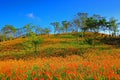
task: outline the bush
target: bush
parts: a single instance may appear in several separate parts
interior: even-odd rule
[[[93,45],[93,39],[89,38],[86,38],[85,41],[85,43],[92,45]]]
[[[23,41],[22,45],[26,51],[27,54],[28,52],[29,51],[33,50],[34,52],[34,56],[37,56],[38,52],[39,45],[43,42],[43,39],[38,36],[36,36],[36,34],[31,33],[29,37],[26,37],[29,39],[26,41],[23,40]]]
[[[81,33],[80,32],[79,37],[83,37],[83,34]]]

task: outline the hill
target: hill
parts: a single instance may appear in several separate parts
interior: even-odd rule
[[[109,38],[109,36],[104,34],[98,34],[96,35],[100,37],[97,37],[94,42],[95,43],[93,46],[93,33],[86,33],[86,37],[81,37],[80,35],[76,35],[76,33],[69,33],[69,34],[47,35],[43,35],[37,36],[31,39],[31,37],[21,37],[11,40],[5,41],[0,43],[0,80],[6,79],[7,80],[58,80],[112,80],[119,80],[120,78],[120,51],[119,46],[113,45],[108,44],[106,40],[112,39],[116,42],[119,38]],[[36,43],[40,44],[36,47],[32,44]],[[38,39],[42,39],[41,43],[39,43]],[[34,49],[37,48],[36,50]]]
[[[120,38],[114,38],[109,37],[109,35],[98,33],[96,38],[95,41],[95,48],[93,45],[93,37],[94,33],[88,32],[86,32],[84,37],[81,37],[81,33],[79,33],[79,35],[76,33],[59,34],[53,35],[41,35],[36,37],[39,38],[40,38],[44,41],[40,44],[38,44],[37,58],[38,57],[43,57],[60,56],[65,57],[67,55],[78,55],[83,56],[84,53],[88,53],[95,50],[109,50],[116,47],[120,40],[118,39]],[[20,37],[15,39],[2,42],[0,42],[0,58],[1,60],[10,59],[28,59],[34,57],[34,47],[30,41],[30,38],[24,37]]]

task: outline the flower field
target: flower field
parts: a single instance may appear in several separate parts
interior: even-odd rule
[[[33,48],[31,44],[30,46],[31,48],[27,50],[27,48],[22,48],[25,47],[19,43],[21,43],[29,45],[31,43],[23,42],[24,41],[28,39],[26,38],[18,38],[13,40],[2,42],[1,41],[0,56],[0,80],[120,80],[120,51],[118,46],[117,48],[111,45],[101,44],[99,44],[94,47],[85,43],[83,44],[76,43],[76,38],[72,36],[73,37],[69,36],[67,38],[63,36],[55,37],[51,36],[50,38],[45,38],[47,37],[43,36],[44,41],[42,44],[38,45],[38,52],[37,56],[34,56],[34,52],[31,50],[34,50],[34,46]]]
[[[92,0],[69,0],[71,1],[63,0],[23,0],[0,0],[0,10],[1,8],[0,18],[1,22],[0,27],[0,80],[120,80],[120,30],[119,9],[117,9],[120,3],[120,1],[108,1],[104,2],[99,0],[98,1]]]
[[[60,57],[42,58],[38,58],[34,59],[34,58],[30,60],[12,60],[0,61],[0,80],[120,80],[120,54],[113,55],[107,54],[102,55],[104,54],[95,55],[97,54],[94,54],[90,55],[86,55],[87,59],[86,57],[85,59],[79,56],[74,55],[72,56],[67,56],[66,58]]]

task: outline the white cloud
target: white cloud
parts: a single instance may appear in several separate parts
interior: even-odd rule
[[[33,13],[30,13],[26,14],[27,17],[35,21],[40,22],[41,22],[41,21],[40,17],[37,16]]]
[[[28,13],[27,16],[29,18],[35,19],[36,18],[34,14],[32,13]]]

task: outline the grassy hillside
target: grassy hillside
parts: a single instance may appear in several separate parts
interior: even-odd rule
[[[5,41],[0,43],[0,80],[119,80],[120,78],[120,50],[118,45],[115,45],[117,39],[117,42],[119,38],[109,38],[109,36],[108,35],[98,34],[97,38],[95,40],[95,47],[92,43],[93,37],[92,38],[93,33],[86,33],[86,37],[83,38],[79,35],[74,34],[76,33],[71,33],[73,34],[69,34],[47,35],[37,36],[37,38],[41,38],[43,42],[39,44],[36,56],[34,54],[34,48],[30,42],[29,38],[25,37],[26,38],[19,38],[12,40]],[[112,42],[109,42],[105,41],[110,39],[114,39],[111,41],[115,44],[109,44]]]
[[[76,33],[71,33],[73,34],[60,34],[53,36],[55,35],[48,35],[50,36],[46,35],[38,36],[37,37],[42,39],[43,42],[42,43],[38,45],[38,52],[37,57],[43,57],[60,56],[65,57],[67,55],[78,55],[83,56],[84,53],[86,53],[96,50],[99,52],[101,50],[111,50],[109,49],[114,48],[114,46],[108,45],[103,43],[105,42],[104,39],[103,35],[100,34],[99,33],[95,42],[96,47],[93,47],[92,44],[92,39],[93,33],[86,33],[86,37],[82,38],[81,39],[80,35],[76,35]],[[1,60],[10,59],[18,59],[22,58],[23,59],[27,59],[31,57],[34,57],[34,49],[33,45],[31,45],[29,38],[25,38],[19,37],[21,38],[15,38],[17,39],[5,41],[0,43],[0,58]],[[106,34],[105,36],[107,36]]]

